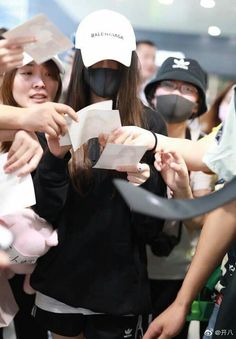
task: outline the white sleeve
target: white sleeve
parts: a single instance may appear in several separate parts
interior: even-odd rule
[[[203,158],[203,162],[215,173],[218,174],[219,178],[222,178],[227,181],[231,180],[236,174],[236,122],[235,99],[235,93],[236,87],[234,87],[234,94],[232,97],[230,105],[229,110],[224,123],[223,128],[218,131],[215,142],[211,145],[209,149]]]

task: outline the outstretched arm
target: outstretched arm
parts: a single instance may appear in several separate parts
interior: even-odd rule
[[[190,140],[185,139],[173,138],[167,137],[163,135],[157,134],[158,141],[156,151],[175,151],[180,153],[184,159],[186,163],[189,170],[209,172],[209,168],[203,163],[202,159],[212,141],[214,140],[215,134],[213,134],[207,137],[195,142]],[[147,146],[149,150],[152,150],[155,144],[155,138],[152,132],[146,130],[139,127],[131,126],[125,126],[115,130],[111,135],[101,135],[99,139],[101,144],[103,145],[108,142],[110,143],[123,144],[127,144],[142,145]],[[159,169],[160,164],[156,158],[155,166]]]
[[[236,201],[234,201],[210,213],[207,218],[205,224],[201,233],[195,255],[179,292],[174,302],[160,315],[151,323],[143,339],[154,339],[158,338],[163,339],[168,339],[177,335],[180,331],[185,322],[186,315],[188,314],[191,303],[204,285],[214,268],[219,264],[230,245],[236,236],[236,225],[235,221],[236,213]],[[219,222],[219,220],[224,220],[224,226]]]
[[[166,152],[170,152],[172,151],[180,153],[184,160],[189,170],[196,171],[210,172],[209,168],[206,165],[202,160],[205,153],[207,152],[208,148],[214,139],[213,135],[206,138],[203,138],[197,141],[194,141],[186,139],[166,137],[158,134],[158,144],[156,150],[157,151],[155,165],[156,168],[159,169],[158,158],[159,160],[158,152],[163,150]]]
[[[34,105],[27,108],[23,108],[15,107],[4,105],[0,105],[0,130],[16,129],[14,130],[23,129],[32,132],[43,132],[53,137],[60,135],[64,135],[67,131],[67,125],[65,115],[67,115],[73,119],[73,120],[77,121],[77,115],[74,110],[70,107],[66,105],[59,103],[46,102],[46,103]]]

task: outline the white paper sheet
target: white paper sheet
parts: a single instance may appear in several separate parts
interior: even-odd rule
[[[145,146],[126,145],[120,144],[107,144],[104,149],[98,161],[94,167],[94,168],[105,169],[116,169],[116,167],[120,166],[137,165],[140,161],[144,154],[147,150],[147,147]]]
[[[72,144],[71,141],[69,134],[70,133],[67,133],[63,136],[59,136],[59,142],[60,146],[68,146]],[[65,115],[65,118],[67,123],[68,129],[69,129],[71,125],[73,120],[67,115]],[[77,113],[78,115],[78,112]]]
[[[36,36],[37,41],[33,43],[27,44],[24,46],[24,50],[33,58],[36,63],[42,63],[48,60],[55,55],[73,47],[73,45],[69,38],[67,38],[44,14],[40,14],[27,21],[23,24],[16,27],[2,35],[6,38],[12,38],[23,37]]]
[[[23,177],[17,177],[17,173],[7,174],[4,172],[3,167],[7,160],[7,153],[0,155],[0,216],[12,213],[22,209],[23,208],[31,206],[36,203],[33,182],[30,174]]]
[[[98,137],[100,133],[109,133],[115,129],[121,127],[120,115],[118,110],[112,110],[112,101],[110,100],[90,105],[77,112],[79,117],[79,122],[76,122],[68,118],[68,130],[69,138],[67,134],[66,136],[60,138],[60,145],[63,146],[67,145],[72,144],[73,149],[76,150],[84,143],[93,138]]]

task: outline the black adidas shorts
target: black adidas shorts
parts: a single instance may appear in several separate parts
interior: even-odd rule
[[[142,322],[142,316],[115,316],[100,314],[96,315],[69,314],[48,312],[41,309],[36,306],[35,305],[32,314],[35,318],[45,329],[62,336],[72,337],[77,336],[81,333],[85,334],[86,339],[139,339],[143,337]]]

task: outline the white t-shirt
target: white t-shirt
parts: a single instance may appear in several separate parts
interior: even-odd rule
[[[88,309],[78,307],[78,308],[70,306],[59,301],[55,299],[45,295],[39,292],[36,292],[35,305],[41,309],[50,312],[55,313],[59,313],[80,314],[87,315],[100,314]]]
[[[234,94],[232,97],[231,102],[229,107],[229,111],[224,122],[222,130],[220,129],[217,134],[215,142],[211,145],[208,151],[205,155],[203,159],[204,163],[215,173],[218,174],[218,178],[222,178],[226,181],[231,180],[236,174],[236,120],[235,101],[235,97],[236,85],[234,88]]]
[[[149,246],[147,246],[148,274],[150,279],[161,280],[180,280],[184,279],[187,270],[189,266],[193,256],[199,236],[201,230],[189,231],[183,224],[181,238],[179,243],[172,251],[169,256],[165,257],[159,257],[153,254]],[[195,172],[190,172],[190,184],[193,191],[204,189],[211,189],[213,178],[213,176],[199,171]],[[179,228],[179,221],[166,221],[164,227],[163,231],[168,234],[177,236]],[[192,140],[197,140],[199,136],[199,129],[195,128],[190,130]]]

